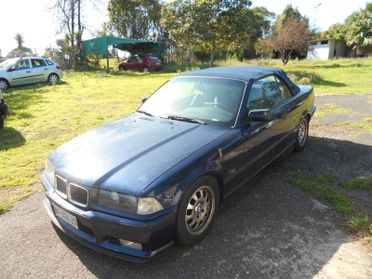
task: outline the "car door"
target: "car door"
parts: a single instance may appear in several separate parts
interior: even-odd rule
[[[8,70],[9,74],[9,80],[11,85],[20,85],[32,83],[32,75],[30,67],[30,63],[29,59],[21,59],[18,61]]]
[[[137,63],[136,64],[136,70],[141,71],[143,70],[145,66],[143,57],[137,56],[136,59]]]
[[[138,57],[130,57],[127,61],[128,65],[128,69],[131,70],[135,71],[139,71],[139,64],[137,58]]]
[[[41,82],[45,82],[47,80],[48,74],[48,67],[44,59],[36,58],[32,59],[30,59],[31,61],[31,70],[32,76],[31,78],[33,83]]]
[[[284,83],[278,77],[274,75],[270,75],[262,79],[263,94],[265,101],[265,106],[271,110],[272,115],[272,119],[269,124],[270,124],[271,135],[273,144],[268,159],[271,159],[272,156],[276,156],[282,152],[290,143],[290,133],[293,128],[293,118],[290,116],[294,115],[289,106],[293,97],[292,93]]]
[[[272,113],[272,119],[269,121],[251,121],[247,118],[241,126],[238,142],[235,148],[231,152],[235,154],[227,165],[228,171],[227,175],[230,179],[228,187],[231,191],[249,179],[278,156],[286,148],[287,144],[284,140],[288,135],[291,127],[288,116],[286,103],[290,101],[291,96],[286,96],[281,92],[279,80],[273,75],[258,80],[253,83],[250,90],[247,103],[244,109],[247,116],[250,111],[260,109],[270,109]]]

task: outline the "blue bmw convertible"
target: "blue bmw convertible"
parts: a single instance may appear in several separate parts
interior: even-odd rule
[[[247,181],[281,155],[292,150],[301,151],[306,144],[310,121],[315,110],[313,89],[309,86],[298,86],[291,82],[283,70],[266,67],[223,67],[201,70],[176,76],[164,84],[151,97],[142,99],[142,104],[137,111],[130,115],[100,126],[73,139],[52,152],[48,158],[41,179],[46,191],[44,205],[54,225],[72,238],[100,252],[133,261],[145,261],[175,242],[184,245],[192,245],[206,236],[223,201],[241,186],[248,187]]]

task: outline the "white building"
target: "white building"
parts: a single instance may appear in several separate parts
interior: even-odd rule
[[[345,42],[341,41],[337,41],[332,39],[328,40],[322,40],[311,42],[308,49],[307,55],[307,59],[320,59],[327,60],[336,57],[342,57],[346,56],[346,46]]]

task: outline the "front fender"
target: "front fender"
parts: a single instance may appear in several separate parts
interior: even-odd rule
[[[187,188],[191,184],[203,175],[212,175],[216,177],[220,177],[221,166],[219,165],[218,160],[220,156],[218,153],[217,148],[211,148],[209,151],[205,150],[203,154],[197,153],[190,156],[169,170],[143,191],[142,196],[154,196],[166,207],[173,207],[177,208],[178,203],[183,193]]]

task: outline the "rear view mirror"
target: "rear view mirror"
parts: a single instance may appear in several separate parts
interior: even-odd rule
[[[272,117],[271,110],[269,109],[253,109],[255,110],[250,110],[248,113],[248,120],[250,121],[261,122],[266,121],[270,121]]]
[[[141,97],[141,100],[142,104],[146,102],[148,98],[149,97],[143,97],[145,96]]]

